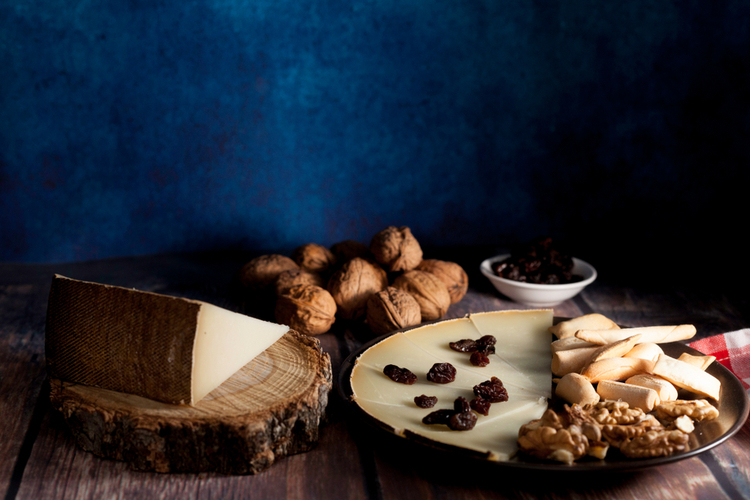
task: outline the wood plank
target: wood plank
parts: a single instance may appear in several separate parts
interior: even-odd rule
[[[747,420],[742,428],[734,437],[707,453],[700,455],[700,458],[711,471],[720,483],[727,494],[733,498],[750,498],[750,420]]]
[[[207,473],[199,474],[171,474],[143,473],[130,470],[124,463],[98,458],[77,448],[72,438],[59,417],[50,414],[46,417],[26,470],[17,498],[113,498],[126,497],[135,490],[143,497],[158,496],[162,498],[240,497],[255,498],[327,498],[331,492],[340,494],[342,498],[368,498],[359,462],[359,452],[347,431],[346,422],[334,411],[327,424],[322,427],[319,446],[314,450],[280,460],[265,472],[252,476],[227,476]],[[332,335],[327,335],[320,339],[325,349],[333,351],[336,359],[340,359],[337,349],[338,340]]]
[[[44,339],[43,335],[44,313],[46,309],[46,298],[40,288],[27,284],[0,285],[0,415],[4,415],[4,422],[0,429],[0,491],[12,493],[18,486],[19,477],[14,477],[14,470],[20,474],[30,449],[23,449],[25,440],[29,437],[26,446],[33,444],[35,429],[31,425],[35,404],[43,381],[46,375],[43,352]]]
[[[99,458],[76,447],[63,422],[55,416],[49,416],[45,421],[16,498],[22,499],[55,498],[59,499],[138,498],[295,498],[304,499],[342,498],[363,499],[367,496],[358,462],[356,449],[346,452],[354,443],[347,443],[346,425],[342,422],[325,426],[321,429],[321,439],[318,447],[312,451],[280,460],[266,471],[253,476],[228,476],[211,473],[191,474],[165,474],[132,471],[125,463]]]
[[[387,498],[635,498],[750,498],[750,424],[746,424],[737,436],[712,451],[695,458],[634,473],[591,475],[551,475],[549,480],[540,482],[538,474],[497,471],[481,476],[474,465],[438,464],[423,455],[400,454],[380,434],[372,433],[347,418],[346,406],[333,392],[317,449],[284,459],[256,476],[225,476],[214,474],[163,474],[134,472],[122,463],[98,458],[77,448],[61,420],[50,414],[42,414],[38,436],[32,447],[15,498],[208,498]],[[232,275],[250,256],[237,252],[207,254],[163,255],[57,265],[0,264],[0,409],[16,417],[0,428],[0,486],[10,500],[16,492],[11,481],[44,378],[43,333],[47,293],[52,273],[205,300],[230,309],[241,305],[231,293]],[[588,312],[601,312],[619,323],[635,326],[693,321],[702,336],[748,326],[750,319],[746,298],[715,290],[678,288],[654,282],[650,287],[609,282],[602,276],[577,297],[553,308],[557,316],[574,316]],[[460,261],[469,274],[471,289],[462,302],[451,306],[446,317],[459,317],[471,311],[525,309],[499,295],[477,269],[482,258],[493,254],[459,251],[461,259],[430,252],[431,257]],[[331,355],[335,381],[342,359],[372,336],[368,331],[339,323],[331,333],[319,336],[325,350]]]
[[[441,463],[429,457],[429,453],[410,454],[397,448],[390,450],[385,446],[373,444],[384,498],[439,498],[465,499],[481,497],[489,499],[514,498],[615,498],[694,499],[713,498],[722,499],[737,498],[727,494],[716,482],[710,470],[697,458],[635,472],[570,473],[565,471],[544,473],[542,481],[539,471],[504,470],[501,466],[445,462]]]

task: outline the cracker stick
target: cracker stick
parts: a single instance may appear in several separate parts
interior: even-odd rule
[[[596,347],[584,347],[575,349],[560,351],[553,353],[552,357],[551,370],[554,375],[561,376],[574,372],[579,372],[586,364],[590,357],[598,348]]]
[[[629,352],[624,355],[624,357],[633,357],[651,360],[655,362],[663,351],[656,343],[650,342],[646,342],[635,345]]]
[[[626,401],[631,408],[639,408],[646,412],[652,411],[658,400],[658,396],[655,390],[645,387],[609,380],[602,380],[597,387],[597,392],[603,400]]]
[[[678,325],[676,326],[659,326],[628,328],[616,330],[580,330],[575,333],[576,338],[583,340],[599,344],[607,344],[618,341],[636,334],[642,335],[638,343],[652,342],[655,343],[663,343],[689,339],[695,335],[697,329],[692,325]]]
[[[603,380],[624,380],[634,375],[641,373],[650,373],[654,363],[648,360],[637,358],[607,358],[590,364],[580,373],[592,383],[596,383]]]
[[[720,394],[721,384],[719,380],[701,369],[683,361],[662,354],[654,365],[651,373],[659,376],[669,381],[678,387],[683,388],[700,395],[710,397],[718,401]]]
[[[584,341],[577,338],[573,336],[560,339],[556,340],[551,343],[551,350],[553,353],[559,351],[574,349],[584,347],[598,347],[598,344],[593,343]]]
[[[650,388],[656,391],[659,399],[656,404],[665,401],[675,401],[678,397],[678,392],[674,385],[668,381],[660,377],[649,374],[639,374],[628,378],[625,382],[628,384]]]
[[[697,367],[705,371],[707,367],[716,360],[716,356],[711,356],[703,355],[697,356],[686,353],[682,353],[678,359],[685,362]]]
[[[559,339],[575,336],[576,331],[583,329],[594,330],[615,329],[619,329],[618,325],[608,318],[597,313],[577,317],[562,322],[547,329]]]
[[[592,363],[603,359],[617,357],[621,357],[633,349],[633,348],[637,343],[641,336],[639,333],[628,338],[604,345],[598,348],[591,356],[588,363]]]
[[[562,377],[558,382],[555,391],[556,395],[572,405],[576,403],[582,406],[586,404],[594,404],[598,402],[600,398],[593,386],[585,377],[577,373],[569,373]]]

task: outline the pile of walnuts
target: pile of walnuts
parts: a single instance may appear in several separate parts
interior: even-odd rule
[[[604,460],[610,448],[616,448],[627,458],[650,458],[666,456],[689,450],[690,435],[695,429],[694,422],[717,419],[719,415],[718,410],[705,400],[679,400],[660,403],[654,415],[629,406],[627,402],[607,400],[585,405],[564,405],[561,411],[547,410],[542,417],[522,426],[519,431],[518,444],[521,451],[530,456],[569,464],[588,456]]]
[[[374,334],[382,334],[443,317],[451,304],[462,300],[468,288],[468,277],[462,267],[456,263],[433,259],[424,260],[421,247],[409,228],[389,226],[376,234],[368,246],[352,240],[342,241],[328,248],[313,242],[297,247],[290,256],[276,254],[259,256],[243,266],[240,272],[241,283],[248,291],[276,296],[275,320],[309,336],[327,332],[337,317],[348,320],[365,321]]]

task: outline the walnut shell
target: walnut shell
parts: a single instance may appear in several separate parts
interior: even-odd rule
[[[459,265],[453,262],[445,261],[434,259],[425,259],[417,267],[417,269],[432,273],[445,283],[451,297],[451,303],[458,303],[465,295],[468,288],[468,276],[464,269]]]
[[[300,268],[313,272],[324,274],[334,265],[336,260],[334,254],[327,248],[321,245],[314,243],[307,243],[296,248],[292,254],[292,259],[297,263]]]
[[[300,268],[291,258],[282,255],[274,254],[258,256],[247,263],[240,269],[240,280],[243,285],[254,290],[263,290],[269,288],[280,273],[287,270]]]
[[[344,319],[357,319],[365,315],[368,300],[371,294],[381,291],[388,286],[387,274],[383,269],[367,260],[357,257],[347,262],[336,272],[331,276],[327,288],[338,306],[338,314]]]
[[[421,323],[421,315],[419,303],[406,291],[391,286],[371,295],[367,302],[367,323],[374,334],[380,335]]]
[[[309,284],[324,288],[325,284],[323,279],[319,274],[299,268],[284,271],[278,275],[274,283],[276,295],[279,296],[286,292],[290,287],[300,284]]]
[[[309,335],[315,335],[327,332],[335,320],[336,304],[329,292],[320,287],[306,284],[300,284],[292,287],[279,297],[276,304],[275,315],[277,323],[284,324],[297,331]]]
[[[406,271],[414,269],[422,261],[423,253],[421,248],[418,242],[411,232],[410,228],[405,226],[398,228],[393,226],[389,226],[375,235],[372,240],[370,245],[370,249],[378,262],[389,272]]]
[[[340,265],[356,257],[368,259],[372,259],[373,257],[368,246],[358,241],[352,240],[345,240],[332,245],[330,249],[336,258],[336,262]]]
[[[423,322],[438,319],[445,315],[451,303],[450,295],[447,287],[436,275],[420,270],[412,270],[406,272],[394,280],[393,286],[409,293],[416,299],[420,306],[420,310]]]

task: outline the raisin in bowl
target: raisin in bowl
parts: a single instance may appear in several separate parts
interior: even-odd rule
[[[543,284],[518,281],[501,277],[494,270],[498,264],[511,258],[511,254],[503,254],[484,260],[480,266],[480,270],[490,281],[499,292],[517,303],[537,307],[548,307],[556,305],[575,296],[596,279],[597,273],[593,266],[577,258],[572,258],[573,262],[572,274],[581,278],[571,283]]]

